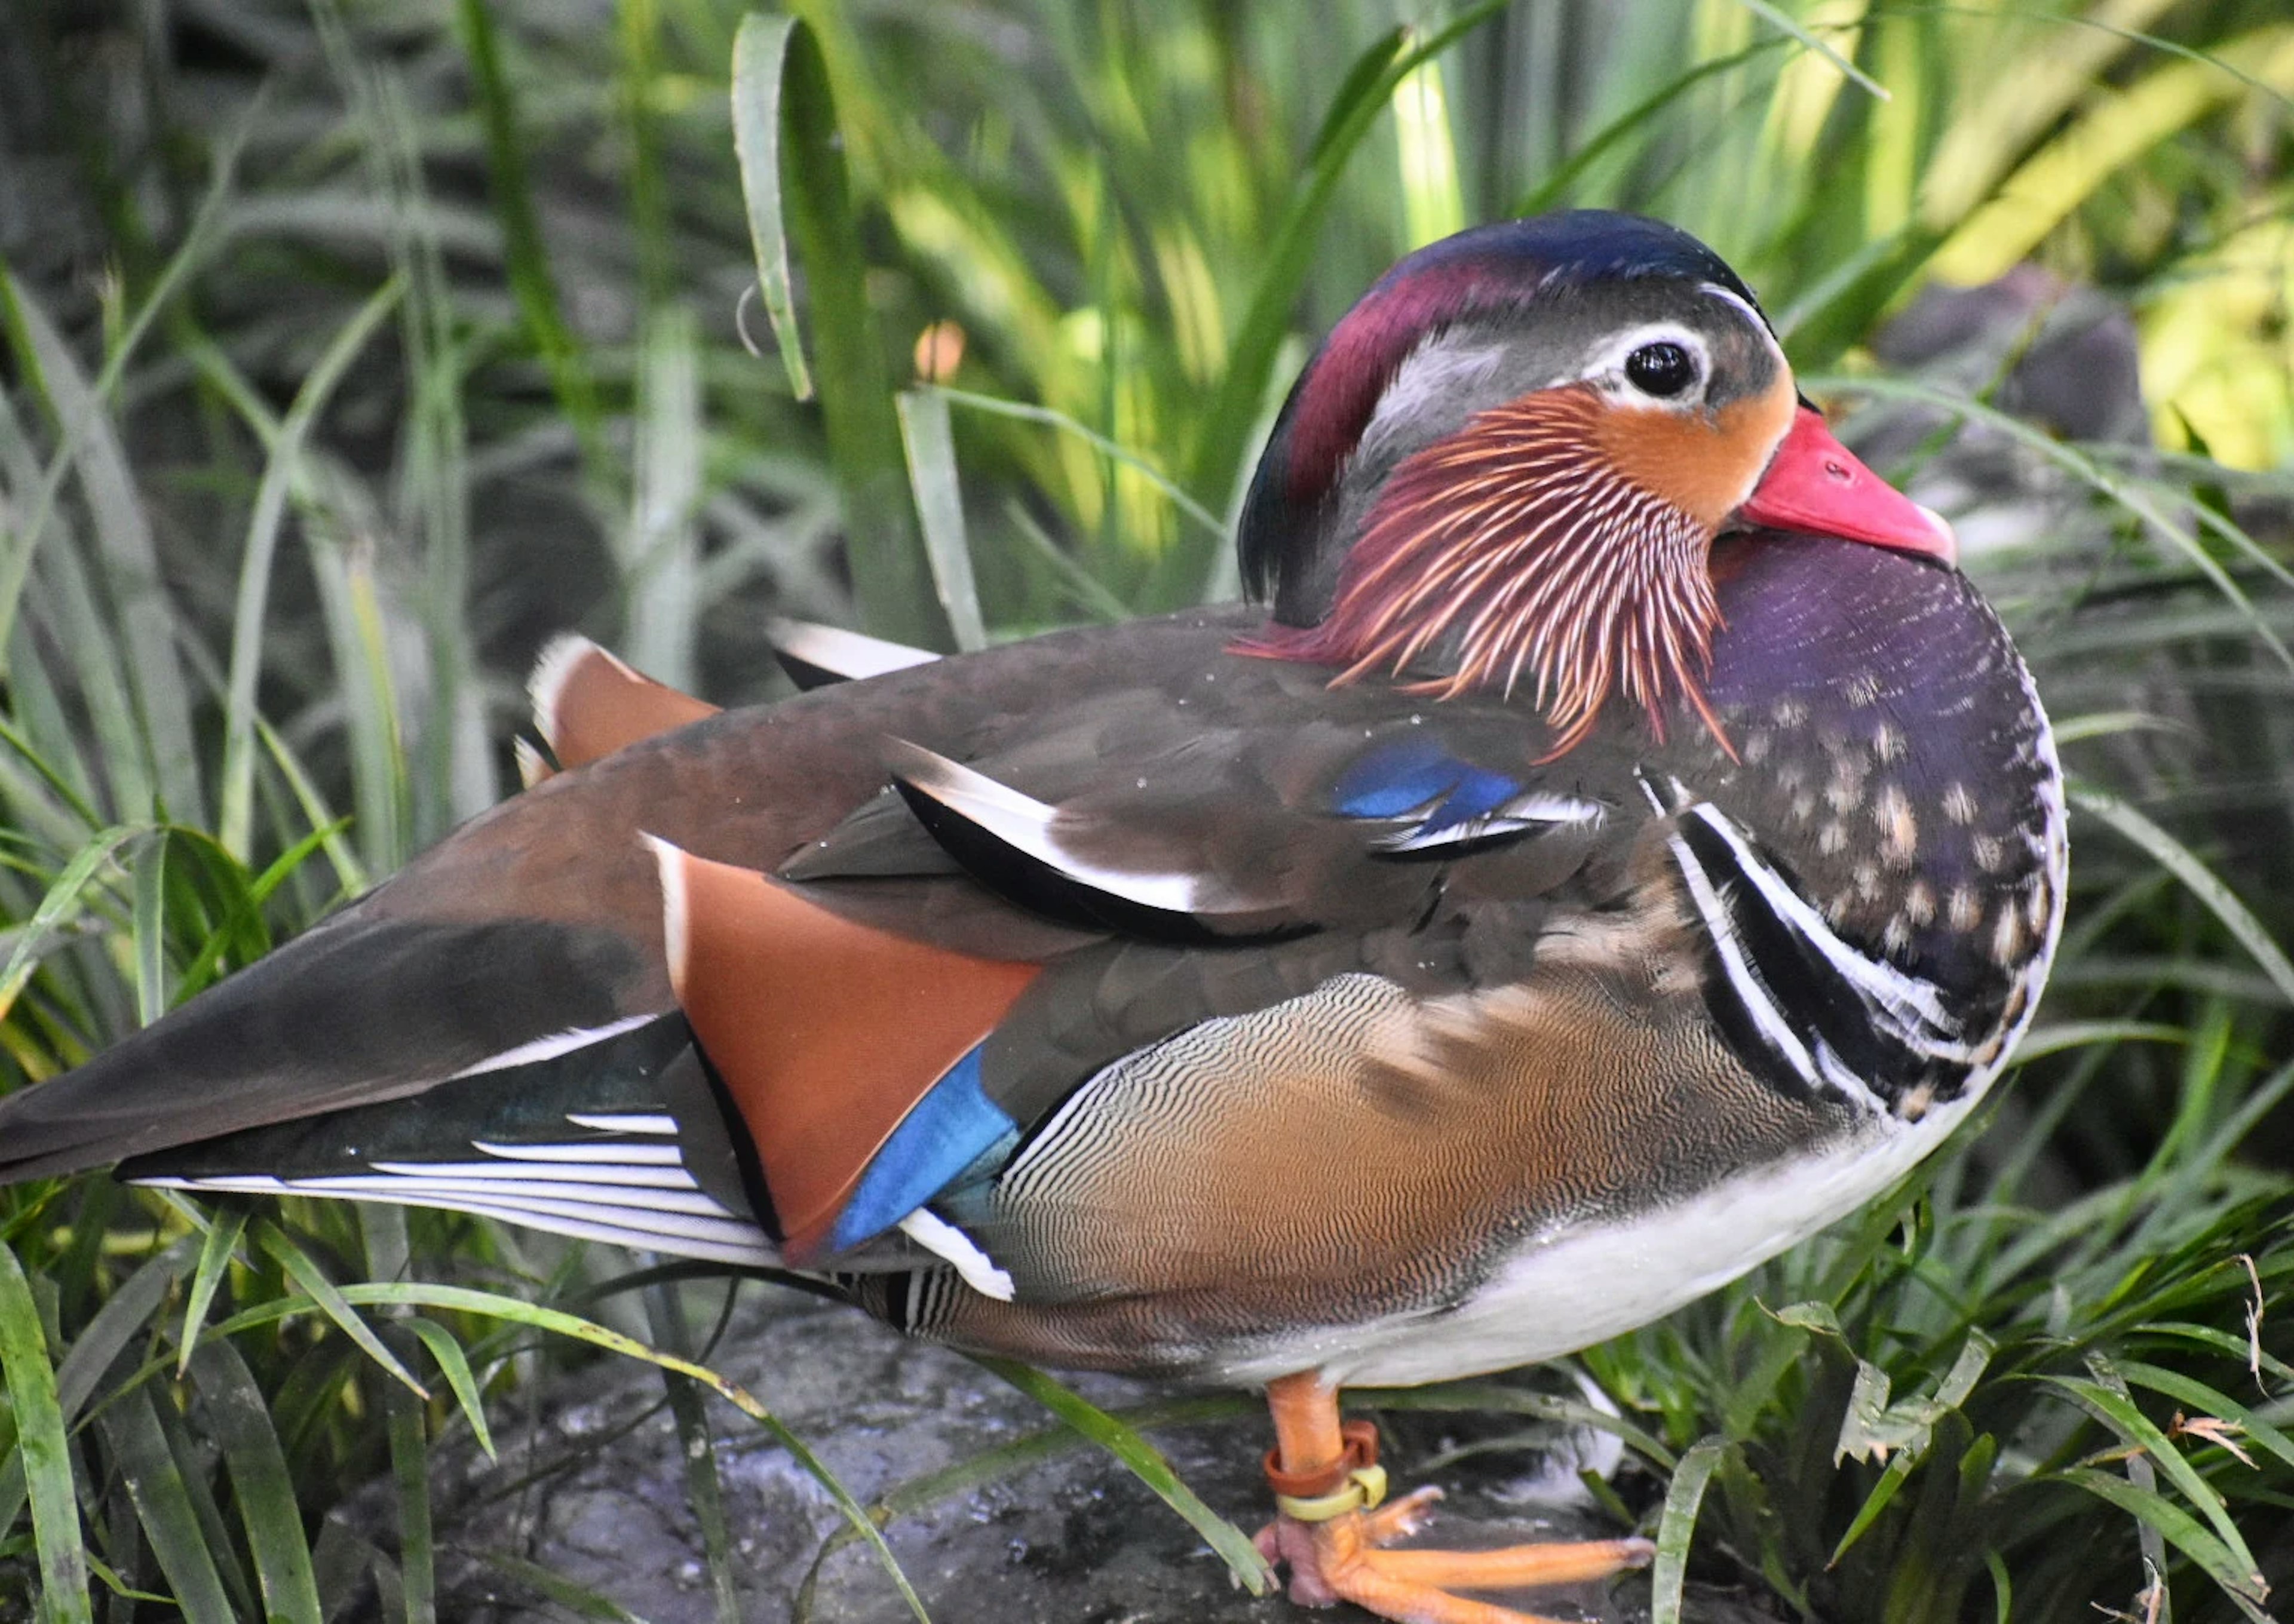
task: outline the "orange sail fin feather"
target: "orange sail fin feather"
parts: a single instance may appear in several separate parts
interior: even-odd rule
[[[933,1084],[992,1031],[1042,968],[958,954],[851,922],[757,872],[698,858],[659,841],[670,970],[681,1007],[752,1135],[790,1261],[803,1263],[818,1252],[875,1154]]]
[[[719,713],[719,708],[643,675],[589,639],[569,635],[553,640],[538,660],[530,684],[536,728],[547,742],[559,768],[570,771],[633,744]]]

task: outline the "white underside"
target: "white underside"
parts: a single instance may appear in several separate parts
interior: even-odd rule
[[[1626,1222],[1533,1238],[1501,1263],[1483,1287],[1454,1308],[1302,1334],[1221,1367],[1223,1378],[1251,1384],[1312,1368],[1337,1384],[1411,1385],[1463,1377],[1561,1356],[1632,1329],[1712,1291],[1872,1199],[1932,1150],[1982,1092],[1980,1082],[1959,1100],[1912,1125],[1884,1117],[1808,1157],[1750,1171],[1704,1193]]]

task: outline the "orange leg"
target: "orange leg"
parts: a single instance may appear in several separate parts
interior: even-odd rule
[[[1388,1550],[1380,1547],[1420,1528],[1439,1490],[1428,1488],[1372,1510],[1358,1506],[1302,1521],[1287,1508],[1257,1539],[1262,1553],[1290,1566],[1290,1597],[1302,1604],[1325,1607],[1344,1599],[1399,1624],[1553,1624],[1541,1617],[1450,1594],[1453,1589],[1505,1589],[1590,1580],[1647,1563],[1655,1553],[1649,1542],[1637,1539],[1526,1545],[1490,1551]],[[1278,1444],[1268,1465],[1280,1493],[1343,1494],[1356,1462],[1339,1420],[1336,1390],[1310,1373],[1281,1378],[1267,1388]]]

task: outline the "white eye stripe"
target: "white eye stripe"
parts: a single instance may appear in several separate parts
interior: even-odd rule
[[[1646,323],[1615,335],[1597,350],[1579,371],[1578,378],[1645,401],[1656,401],[1673,408],[1700,404],[1712,372],[1710,351],[1704,338],[1675,322]],[[1691,382],[1672,396],[1654,397],[1631,382],[1625,363],[1635,352],[1654,344],[1672,344],[1688,353],[1696,366]]]
[[[1768,349],[1778,368],[1789,372],[1789,363],[1772,329],[1758,310],[1742,296],[1725,287],[1713,283],[1705,283],[1700,289],[1704,294],[1727,304],[1742,314],[1748,328]]]

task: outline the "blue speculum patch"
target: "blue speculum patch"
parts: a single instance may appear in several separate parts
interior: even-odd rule
[[[1334,806],[1342,816],[1367,819],[1394,819],[1424,810],[1423,828],[1429,833],[1493,813],[1518,793],[1520,786],[1508,776],[1455,759],[1433,739],[1411,739],[1377,750],[1350,766],[1333,789]]]
[[[975,1164],[998,1159],[992,1154],[1017,1144],[1018,1132],[1015,1121],[986,1096],[981,1083],[981,1046],[975,1046],[919,1099],[866,1167],[859,1182],[827,1238],[828,1251],[853,1249],[891,1228],[960,1180]]]

